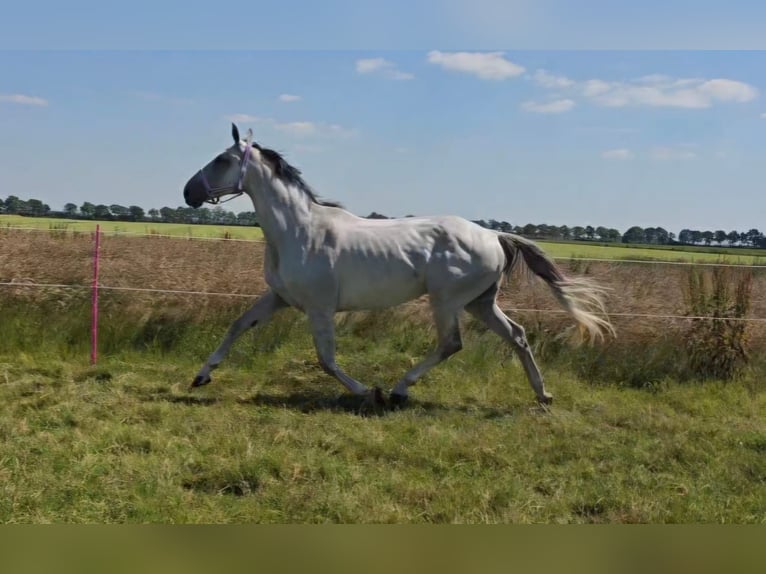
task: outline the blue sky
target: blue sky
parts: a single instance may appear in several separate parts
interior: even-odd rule
[[[363,216],[374,210],[389,215],[455,213],[469,218],[500,219],[516,224],[539,223],[618,227],[660,225],[676,232],[682,227],[744,230],[765,225],[766,53],[733,51],[598,51],[443,48],[438,46],[408,50],[373,49],[357,50],[1,50],[0,57],[0,196],[37,197],[58,208],[66,201],[149,206],[181,205],[181,189],[186,179],[230,142],[229,123],[234,118],[242,130],[252,126],[257,142],[284,152],[322,196],[343,202],[350,210]],[[251,209],[243,199],[230,204],[236,210]]]

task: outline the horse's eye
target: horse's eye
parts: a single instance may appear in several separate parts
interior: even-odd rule
[[[217,166],[222,166],[228,163],[228,158],[224,155],[219,155],[214,159],[213,164]]]

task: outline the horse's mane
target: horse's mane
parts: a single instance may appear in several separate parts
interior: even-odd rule
[[[295,186],[308,195],[311,201],[319,205],[331,207],[343,207],[339,202],[329,201],[321,199],[303,179],[301,175],[301,171],[287,162],[285,158],[278,152],[274,150],[262,147],[258,143],[253,143],[252,146],[260,151],[261,155],[270,165],[275,176],[285,183]]]

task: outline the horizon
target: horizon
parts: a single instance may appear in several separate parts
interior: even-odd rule
[[[377,211],[388,216],[454,214],[473,220],[616,228],[623,232],[632,226],[745,231],[762,226],[766,204],[759,187],[766,178],[764,162],[766,55],[752,52],[593,52],[506,50],[460,52],[432,49],[401,51],[6,51],[0,52],[4,76],[0,82],[0,195],[39,199],[52,206],[68,202],[137,205],[147,209],[182,206],[181,186],[191,175],[230,143],[230,121],[253,128],[257,142],[284,153],[317,192],[360,216]],[[254,209],[248,200],[236,199],[228,208],[236,212]],[[55,153],[40,154],[40,138],[56,142]]]

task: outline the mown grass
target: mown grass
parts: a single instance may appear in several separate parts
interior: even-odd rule
[[[221,238],[242,239],[261,239],[264,235],[259,227],[215,225],[197,225],[165,223],[75,220],[56,218],[38,218],[13,215],[0,215],[0,228],[29,228],[45,230],[87,232],[95,231],[96,225],[100,225],[102,232],[106,234],[120,233],[156,235],[166,235],[184,237]]]
[[[584,242],[561,242],[541,241],[540,245],[549,254],[558,258],[584,258],[626,260],[643,260],[676,261],[707,263],[718,263],[723,262],[731,264],[758,265],[766,265],[766,250],[760,249],[738,249],[697,246],[646,246],[636,245],[628,247],[621,244],[607,245],[591,244]]]
[[[170,315],[151,323],[134,318],[105,331],[100,364],[95,368],[87,367],[87,316],[57,315],[41,304],[36,310],[3,308],[0,342],[0,522],[203,522],[674,523],[763,523],[766,519],[766,401],[762,385],[764,365],[752,365],[736,382],[680,383],[658,372],[644,372],[645,386],[612,373],[610,382],[583,377],[586,370],[611,361],[601,348],[577,353],[546,350],[541,336],[531,333],[548,385],[557,398],[549,413],[538,408],[517,360],[499,339],[468,323],[464,351],[433,371],[413,389],[413,405],[402,411],[372,413],[318,368],[304,318],[289,311],[264,329],[245,336],[208,386],[190,393],[187,386],[203,359],[220,338],[229,318],[220,316],[198,323]],[[339,318],[339,363],[364,382],[388,387],[432,345],[431,327],[394,311]]]

